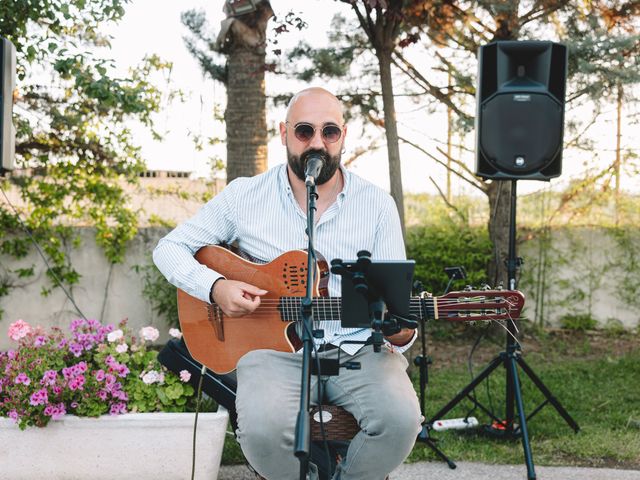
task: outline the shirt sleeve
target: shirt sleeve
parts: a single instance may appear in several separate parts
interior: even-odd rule
[[[193,296],[208,303],[210,302],[209,294],[213,283],[223,276],[195,260],[194,256],[201,247],[233,242],[236,238],[236,216],[235,201],[237,188],[242,179],[237,179],[229,184],[225,189],[202,207],[192,218],[181,224],[160,240],[153,252],[154,263],[169,282]]]
[[[381,206],[377,224],[373,249],[372,252],[372,260],[401,260],[406,259],[406,253],[398,211],[395,202],[389,195],[385,194]]]

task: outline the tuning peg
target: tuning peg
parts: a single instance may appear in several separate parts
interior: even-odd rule
[[[366,272],[368,268],[371,263],[371,253],[365,250],[362,250],[357,253],[358,258],[356,263],[361,271]]]
[[[331,272],[338,275],[344,275],[348,273],[347,269],[342,261],[342,259],[337,258],[332,260],[331,261]]]

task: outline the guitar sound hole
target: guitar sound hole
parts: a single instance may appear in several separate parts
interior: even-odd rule
[[[304,268],[293,265],[285,265],[282,276],[284,284],[295,291],[299,287],[303,287],[306,283],[305,275],[303,274]]]

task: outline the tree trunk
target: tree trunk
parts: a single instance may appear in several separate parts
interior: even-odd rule
[[[239,176],[252,176],[265,171],[267,167],[267,137],[265,87],[264,80],[264,70],[265,54],[241,47],[229,52],[228,63],[229,80],[227,87],[227,106],[224,114],[226,126],[227,148],[227,183]]]
[[[509,252],[510,204],[511,183],[508,181],[492,181],[486,185],[490,208],[490,215],[488,226],[490,239],[494,248],[494,253],[493,260],[488,269],[489,278],[495,288],[501,284],[508,289],[508,273],[506,263]]]
[[[404,237],[405,229],[403,192],[400,156],[393,88],[391,73],[391,50],[379,49],[377,55],[379,63],[381,84],[383,99],[384,116],[388,155],[390,187],[390,192],[396,204],[400,217],[403,235]]]
[[[230,37],[225,48],[228,58],[227,104],[224,117],[225,117],[227,140],[227,183],[239,176],[252,176],[265,171],[267,167],[267,140],[265,81],[266,36],[267,23],[273,13],[268,3],[263,1],[257,12],[236,18],[231,27]]]

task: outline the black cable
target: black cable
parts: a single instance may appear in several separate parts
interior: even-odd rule
[[[201,402],[202,394],[202,386],[204,377],[206,373],[206,366],[203,365],[200,372],[200,377],[197,390],[197,395],[195,416],[193,432],[192,449],[192,465],[191,480],[194,480],[195,474],[196,452],[197,425],[198,420],[198,416]]]
[[[77,305],[72,297],[64,286],[62,282],[50,265],[44,253],[28,228],[23,221],[14,205],[11,203],[0,182],[0,189],[7,203],[13,211],[18,221],[22,228],[34,245],[47,267],[49,273],[54,279],[57,284],[62,290],[74,307],[79,315],[87,322],[87,318]]]
[[[475,351],[484,335],[486,330],[482,330],[476,339],[469,353],[468,358],[468,368],[471,380],[472,382],[474,378],[473,372],[472,358]],[[473,400],[473,406],[468,412],[464,418],[467,418],[476,410],[477,406],[477,399],[475,393],[475,388],[469,393]]]

